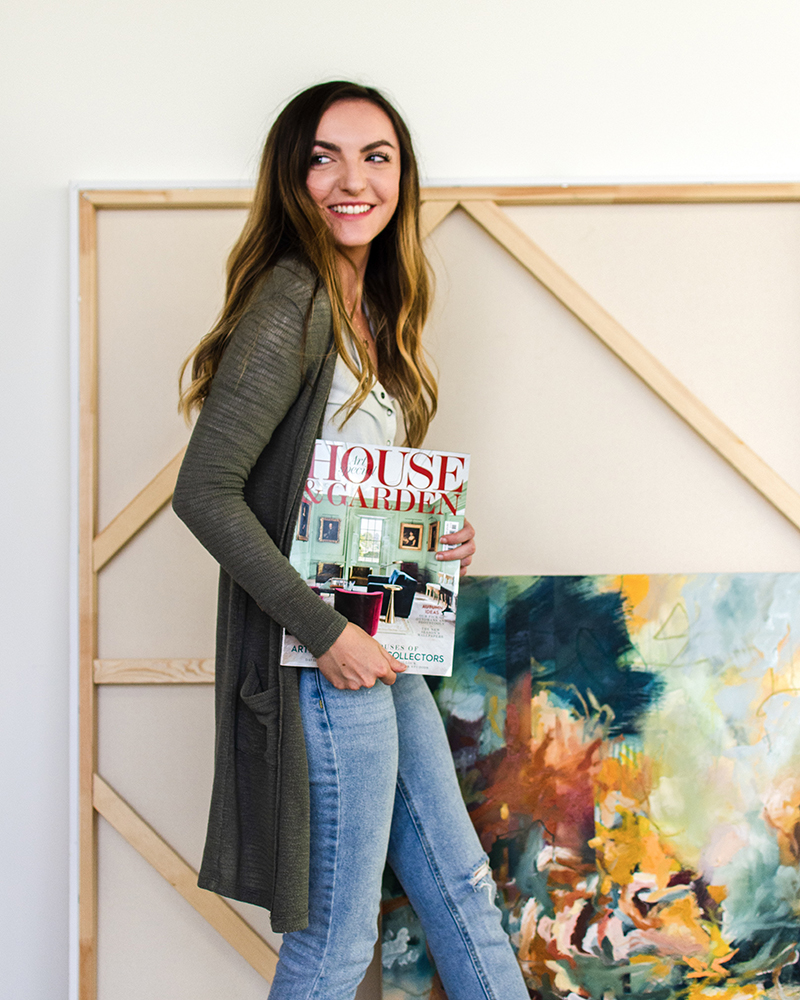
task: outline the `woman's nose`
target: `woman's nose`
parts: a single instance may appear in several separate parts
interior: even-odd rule
[[[366,181],[362,164],[359,162],[344,163],[344,169],[341,181],[341,186],[343,190],[351,194],[356,194],[362,191],[366,185]]]

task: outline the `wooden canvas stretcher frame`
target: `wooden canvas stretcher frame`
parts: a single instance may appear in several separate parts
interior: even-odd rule
[[[183,453],[178,453],[102,531],[97,531],[98,344],[97,215],[102,210],[247,208],[251,201],[250,189],[228,189],[116,190],[78,190],[79,284],[79,556],[78,560],[79,654],[79,999],[96,1000],[97,990],[97,815],[112,825],[265,979],[271,980],[277,959],[274,950],[221,898],[196,887],[196,873],[97,773],[97,684],[213,683],[212,659],[98,660],[97,578],[100,571],[170,499]],[[505,249],[793,525],[800,531],[800,496],[540,248],[502,211],[502,205],[572,205],[800,202],[800,184],[717,185],[426,188],[423,192],[422,229],[426,237],[454,210],[463,210]]]

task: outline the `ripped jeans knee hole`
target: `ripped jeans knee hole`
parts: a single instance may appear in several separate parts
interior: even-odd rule
[[[475,892],[486,892],[488,898],[490,903],[494,904],[496,893],[496,886],[493,879],[488,858],[484,858],[474,869],[470,877],[470,885]]]

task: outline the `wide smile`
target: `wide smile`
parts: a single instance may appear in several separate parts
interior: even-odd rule
[[[366,203],[360,203],[356,204],[348,203],[341,203],[327,206],[328,210],[339,216],[362,217],[370,213],[376,206]]]

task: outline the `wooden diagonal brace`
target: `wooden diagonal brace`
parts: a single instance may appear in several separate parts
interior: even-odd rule
[[[458,203],[455,199],[445,201],[423,201],[420,210],[420,223],[421,239],[426,239],[433,231],[456,207]]]
[[[172,496],[185,449],[184,447],[95,538],[93,545],[94,572],[98,572],[159,510],[169,502]]]
[[[277,954],[222,897],[197,887],[197,874],[122,798],[96,773],[93,782],[93,806],[134,849],[166,879],[209,924],[214,927],[251,966],[267,981],[271,983],[277,964]]]
[[[459,205],[615,354],[747,481],[796,527],[800,530],[800,495],[751,449],[655,357],[592,298],[574,279],[549,257],[493,202],[464,200]]]

